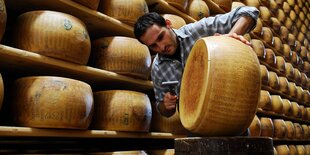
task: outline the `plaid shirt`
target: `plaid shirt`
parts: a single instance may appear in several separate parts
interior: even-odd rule
[[[187,58],[195,42],[200,38],[214,35],[216,33],[225,34],[229,33],[229,32],[238,19],[242,16],[250,16],[256,21],[260,12],[254,7],[239,7],[226,14],[217,15],[213,17],[204,18],[194,23],[191,23],[182,27],[179,29],[174,31],[179,41],[179,47],[177,53],[180,53],[181,57],[181,61],[174,59],[168,57],[168,56],[157,54],[153,62],[152,67],[151,75],[154,87],[154,91],[157,104],[163,101],[164,95],[169,90],[168,87],[161,86],[162,82],[171,81],[179,81],[179,84],[176,88],[176,93],[179,97],[180,87],[184,66],[185,66]],[[253,29],[257,25],[255,23],[249,31]]]

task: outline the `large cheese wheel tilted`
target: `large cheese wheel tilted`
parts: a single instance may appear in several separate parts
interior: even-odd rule
[[[95,110],[93,120],[91,127],[95,129],[111,130],[118,131],[123,131],[144,132],[148,132],[150,127],[152,112],[150,100],[146,94],[138,92],[125,90],[108,90],[106,91],[100,91],[94,93],[95,106]]]
[[[4,87],[3,80],[1,74],[0,75],[0,109],[1,109],[4,96]]]
[[[137,39],[127,37],[117,36],[115,37],[108,37],[100,38],[92,42],[92,54],[90,60],[90,65],[102,69],[112,71],[117,73],[144,79],[148,79],[150,72],[151,60],[151,56],[147,46],[140,43]]]
[[[4,0],[0,0],[0,41],[1,41],[5,31],[7,18],[6,8],[5,5]]]
[[[145,0],[101,0],[98,9],[98,11],[103,13],[109,16],[119,20],[129,25],[133,26],[137,19],[144,14],[149,12],[149,10],[147,4]]]
[[[202,135],[238,135],[246,130],[252,121],[256,111],[260,94],[261,83],[260,80],[260,68],[258,59],[254,51],[250,47],[235,39],[221,36],[213,36],[200,39],[195,43],[187,60],[183,75],[180,96],[180,102],[179,109],[181,122],[185,128],[194,133],[198,133]]]
[[[68,14],[63,13],[54,11],[31,11],[23,14],[18,17],[13,30],[12,42],[15,47],[47,56],[83,65],[87,64],[91,49],[91,45],[89,36],[85,25],[82,21],[75,17]]]
[[[186,25],[186,24],[185,20],[181,17],[177,15],[171,14],[162,14],[161,16],[166,19],[167,19],[171,21],[171,27],[175,29],[178,29],[183,26]]]
[[[15,82],[13,94],[14,97],[12,103],[12,112],[14,119],[14,121],[17,125],[33,127],[52,128],[64,128],[87,129],[91,121],[93,113],[93,94],[90,85],[77,80],[59,77],[43,76],[35,76],[31,77],[26,77],[18,79]]]

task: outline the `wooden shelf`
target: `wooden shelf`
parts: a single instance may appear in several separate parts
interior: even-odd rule
[[[0,69],[7,71],[12,72],[20,73],[30,75],[44,75],[59,76],[77,79],[88,83],[91,85],[95,85],[101,89],[124,89],[140,91],[147,91],[153,89],[152,82],[150,81],[132,78],[112,72],[104,70],[82,65],[80,65],[48,57],[35,53],[3,45],[0,45]]]
[[[261,109],[257,109],[257,113],[256,113],[258,117],[268,117],[274,119],[281,119],[290,121],[302,124],[305,124],[310,125],[310,121],[304,120],[300,119],[302,118],[297,118],[289,116],[285,116],[284,114],[278,114],[274,112],[262,110]]]
[[[118,20],[108,16],[95,10],[92,10],[88,8],[70,0],[21,0],[23,1],[17,0],[6,0],[6,6],[10,9],[17,11],[23,12],[35,10],[42,10],[42,9],[58,11],[70,14],[82,20],[87,26],[87,28],[91,36],[95,38],[105,36],[119,36],[117,35],[123,36],[134,37],[133,29],[134,28],[126,24],[125,24]]]
[[[46,129],[38,128],[22,127],[4,126],[0,126],[0,137],[60,137],[60,138],[64,137],[77,138],[134,138],[143,139],[147,138],[158,139],[168,139],[183,138],[187,136],[185,135],[175,135],[171,133],[151,132],[119,132],[115,131],[99,130],[82,130],[60,129]]]

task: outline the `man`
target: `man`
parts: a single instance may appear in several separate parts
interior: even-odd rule
[[[178,100],[182,75],[186,62],[188,56],[194,43],[200,38],[210,36],[223,34],[225,36],[232,37],[250,45],[250,44],[242,35],[250,31],[255,27],[259,12],[256,8],[244,6],[235,9],[228,13],[212,17],[204,18],[194,23],[191,23],[184,26],[177,30],[171,28],[171,22],[165,19],[156,13],[148,13],[140,17],[134,25],[134,32],[137,39],[144,44],[153,52],[157,53],[157,54],[153,62],[151,74],[158,111],[164,116],[169,117],[174,114]],[[168,87],[161,84],[166,81],[180,81],[176,89],[176,94],[171,94]]]

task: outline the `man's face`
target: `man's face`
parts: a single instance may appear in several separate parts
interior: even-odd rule
[[[176,36],[170,27],[170,25],[167,25],[167,27],[163,27],[159,26],[156,24],[154,24],[147,29],[144,35],[141,36],[140,39],[146,46],[148,46],[151,51],[161,54],[166,55],[173,55],[175,52],[177,48],[177,43]]]

